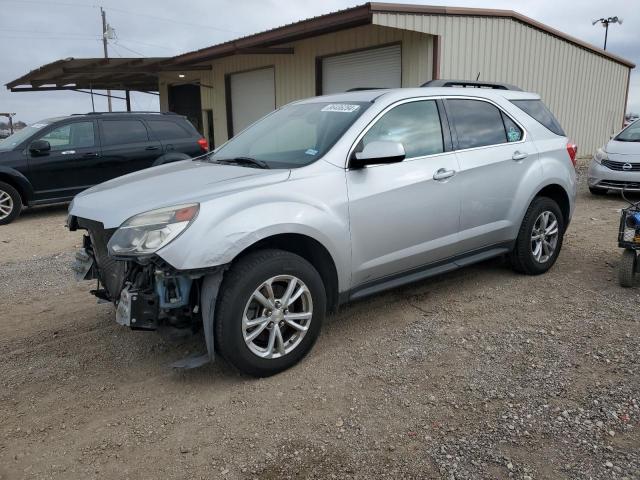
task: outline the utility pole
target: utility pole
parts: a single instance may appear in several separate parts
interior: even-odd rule
[[[14,132],[12,117],[16,115],[15,113],[0,113],[0,116],[4,116],[8,118],[9,125],[10,129],[10,133],[13,134]]]
[[[102,23],[102,37],[104,54],[104,58],[108,60],[107,34],[107,30],[106,13],[102,7],[100,7]],[[112,110],[111,91],[107,90],[108,111],[111,112]]]

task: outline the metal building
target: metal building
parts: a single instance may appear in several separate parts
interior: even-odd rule
[[[416,87],[429,80],[443,78],[505,82],[539,93],[558,118],[583,155],[589,154],[604,143],[612,133],[622,126],[633,63],[512,11],[377,3],[368,4],[302,21],[163,60],[155,65],[152,75],[160,95],[160,108],[188,115],[214,145],[219,145],[249,124],[275,108],[297,99],[359,87]],[[92,69],[76,70],[83,79],[109,71],[109,65],[99,65]],[[62,81],[73,82],[75,77],[68,74]]]

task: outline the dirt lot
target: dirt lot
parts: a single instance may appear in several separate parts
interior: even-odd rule
[[[208,367],[181,373],[166,366],[195,346],[168,344],[155,334],[134,332],[114,324],[112,306],[97,303],[87,294],[92,285],[74,283],[68,264],[82,235],[64,230],[65,206],[32,210],[0,232],[0,479],[15,478],[150,478],[512,478],[529,479],[591,478],[640,478],[640,289],[623,290],[616,283],[618,209],[624,204],[618,197],[596,198],[589,196],[583,180],[576,213],[557,264],[546,276],[528,277],[513,274],[502,260],[495,260],[350,305],[329,318],[314,350],[298,367],[263,381],[239,375],[221,360]]]

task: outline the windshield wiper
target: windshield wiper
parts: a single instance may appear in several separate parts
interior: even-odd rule
[[[254,158],[241,156],[240,157],[217,159],[212,160],[222,164],[230,164],[243,165],[252,167],[257,168],[268,169],[271,167],[265,162]]]

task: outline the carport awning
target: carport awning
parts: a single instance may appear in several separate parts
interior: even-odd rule
[[[68,58],[52,62],[36,69],[21,77],[6,84],[7,88],[14,92],[33,91],[93,89],[102,90],[158,91],[158,73],[185,70],[197,70],[210,69],[210,66],[177,66],[168,64],[169,58],[163,57],[154,58],[112,58],[108,59],[100,58]]]

